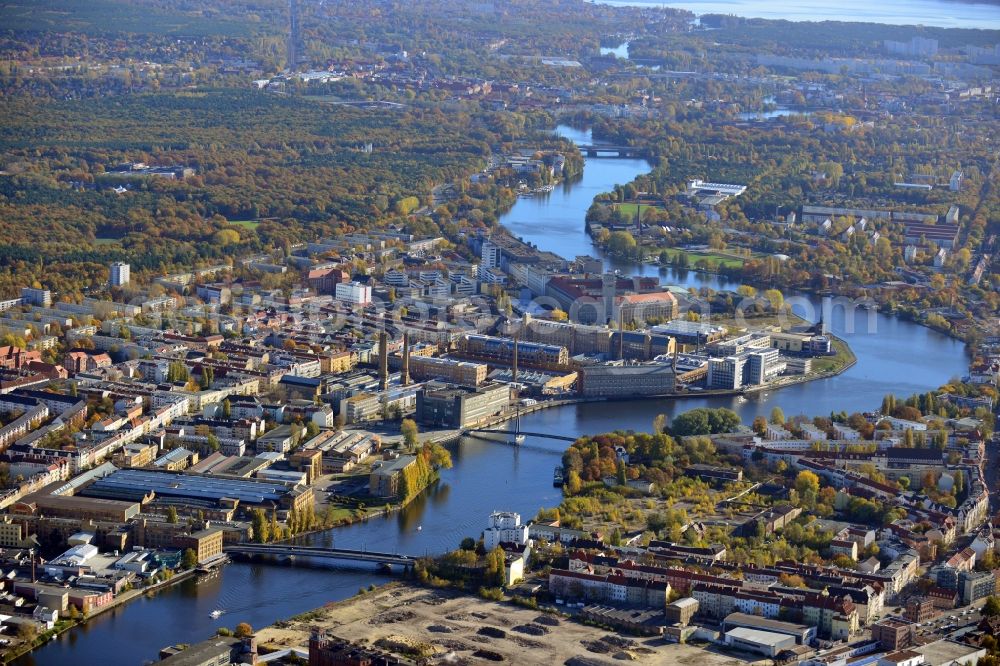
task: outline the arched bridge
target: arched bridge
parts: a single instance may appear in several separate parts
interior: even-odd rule
[[[373,551],[368,551],[295,545],[289,544],[252,544],[248,543],[227,546],[223,549],[225,553],[253,556],[262,555],[293,557],[309,557],[351,561],[367,562],[384,565],[393,565],[408,568],[412,567],[417,558],[411,556]]]

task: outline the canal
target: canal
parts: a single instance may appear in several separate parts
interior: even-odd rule
[[[209,578],[187,581],[153,598],[142,598],[92,620],[16,662],[19,666],[77,664],[133,665],[156,660],[159,649],[169,644],[205,640],[219,627],[248,622],[256,628],[355,594],[359,588],[389,580],[371,570],[296,565],[275,567],[235,562]],[[699,406],[730,407],[746,421],[779,405],[787,416],[878,408],[885,393],[907,394],[931,389],[964,372],[967,362],[962,344],[921,326],[879,314],[868,327],[868,314],[862,309],[849,320],[839,309],[828,324],[852,345],[859,362],[841,376],[764,394],[747,401],[731,398],[598,403],[541,411],[522,418],[523,430],[576,436],[619,429],[649,430],[657,413],[670,415]],[[444,471],[439,482],[399,513],[313,536],[312,543],[421,555],[439,553],[456,546],[464,536],[478,536],[491,510],[512,509],[527,517],[560,501],[560,491],[551,486],[552,470],[559,461],[565,443],[529,437],[520,448],[468,438],[453,448],[454,469]],[[595,195],[650,169],[643,159],[588,159],[582,177],[544,196],[520,199],[501,220],[513,233],[527,241],[567,257],[597,253],[584,231],[583,218]],[[664,283],[717,289],[728,287],[715,276],[691,271],[680,272],[618,263],[606,258],[607,266],[628,273],[659,274]],[[561,134],[581,143],[590,143],[590,133],[560,126]],[[806,306],[818,311],[819,303],[804,297]],[[217,609],[224,612],[217,620],[209,616]]]

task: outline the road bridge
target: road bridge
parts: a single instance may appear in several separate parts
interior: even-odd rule
[[[577,437],[558,435],[549,433],[536,432],[532,432],[521,430],[517,430],[516,434],[535,437],[544,438],[570,442],[574,442],[578,439]],[[472,433],[483,433],[514,434],[516,432],[502,429],[470,429],[465,432]]]
[[[373,551],[331,548],[285,544],[261,544],[243,543],[224,547],[224,553],[232,555],[291,557],[307,557],[349,561],[367,562],[381,565],[400,566],[407,569],[412,567],[417,558],[406,555]]]
[[[588,157],[595,158],[609,158],[616,157],[620,158],[635,157],[643,157],[648,153],[645,148],[634,146],[606,145],[600,145],[578,144],[578,149]]]

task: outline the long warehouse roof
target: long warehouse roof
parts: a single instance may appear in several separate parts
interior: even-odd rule
[[[269,501],[277,502],[292,490],[286,484],[274,482],[242,480],[135,469],[119,470],[99,480],[86,489],[83,494],[97,496],[105,494],[116,497],[132,495],[139,499],[150,491],[155,492],[157,496],[217,500],[221,498],[230,498],[251,504],[262,504]]]

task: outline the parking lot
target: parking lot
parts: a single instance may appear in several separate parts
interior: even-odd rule
[[[936,617],[919,624],[918,634],[924,641],[929,642],[945,638],[956,638],[975,629],[982,619],[979,605],[947,611]]]

